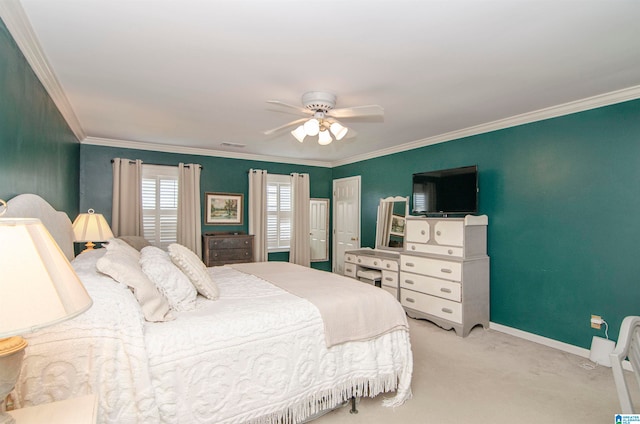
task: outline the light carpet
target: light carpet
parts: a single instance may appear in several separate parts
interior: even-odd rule
[[[475,327],[467,338],[460,338],[452,331],[446,331],[427,321],[409,319],[414,360],[414,369],[412,382],[413,398],[396,409],[381,407],[381,397],[361,399],[358,404],[359,414],[350,414],[348,406],[337,409],[313,421],[314,424],[409,423],[457,424],[461,423],[512,424],[570,423],[591,424],[614,423],[614,416],[620,408],[610,367],[595,366],[588,359],[496,331]],[[627,372],[628,382],[636,397],[638,389],[632,374]]]

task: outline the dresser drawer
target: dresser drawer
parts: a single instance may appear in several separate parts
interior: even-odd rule
[[[398,275],[397,271],[388,271],[383,269],[382,272],[381,284],[384,288],[384,286],[389,287],[398,287]]]
[[[356,259],[356,263],[364,267],[381,269],[383,266],[383,260],[379,258],[370,257],[359,255]]]
[[[407,243],[406,249],[411,252],[433,254],[445,256],[459,257],[463,257],[464,251],[462,247],[445,246],[425,244],[413,243]]]
[[[427,275],[453,281],[461,281],[462,275],[462,263],[423,257],[403,255],[401,255],[401,270]]]
[[[214,261],[240,260],[248,261],[252,261],[252,251],[249,249],[228,249],[224,250],[217,250],[209,252],[209,258]]]
[[[401,289],[401,304],[405,307],[412,309],[457,323],[462,323],[462,304],[448,300],[409,290]]]
[[[208,242],[211,249],[235,249],[246,248],[252,245],[252,238],[238,236],[240,237],[216,238],[209,238]]]
[[[453,282],[427,276],[409,273],[404,271],[400,272],[400,287],[406,289],[432,295],[454,301],[459,302],[461,301],[461,284],[457,282]]]
[[[355,278],[357,278],[357,267],[355,264],[351,263],[345,263],[344,266],[344,275],[348,277]]]
[[[356,263],[357,257],[357,255],[348,253],[346,253],[345,256],[344,261],[350,263]]]

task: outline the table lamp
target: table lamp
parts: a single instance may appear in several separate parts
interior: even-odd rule
[[[92,306],[92,300],[70,264],[52,237],[39,219],[27,218],[2,218],[7,206],[0,198],[0,269],[2,273],[0,280],[0,424],[15,423],[14,419],[5,412],[3,402],[14,387],[20,372],[25,349],[27,342],[20,336],[74,317],[84,312]]]
[[[102,214],[96,214],[93,209],[89,209],[87,213],[82,213],[77,216],[72,225],[74,236],[74,241],[79,242],[86,242],[84,251],[89,250],[93,250],[95,245],[93,242],[107,241],[114,236],[107,222]]]

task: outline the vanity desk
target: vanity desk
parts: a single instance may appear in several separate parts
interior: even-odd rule
[[[398,289],[400,253],[398,252],[370,249],[359,249],[345,252],[344,263],[344,275],[353,278],[358,279],[363,278],[369,280],[371,275],[376,275],[379,271],[381,288],[391,293],[397,300],[399,294]]]

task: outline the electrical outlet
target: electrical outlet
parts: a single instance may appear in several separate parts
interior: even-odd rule
[[[602,321],[602,320],[601,316],[595,315],[591,315],[591,321],[590,319],[591,324],[591,328],[596,329],[601,329]]]

